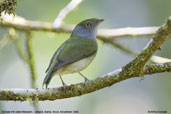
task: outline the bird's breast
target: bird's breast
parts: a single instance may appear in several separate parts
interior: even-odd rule
[[[95,54],[94,54],[90,56],[82,59],[70,64],[66,65],[59,69],[56,73],[59,75],[67,74],[77,72],[75,71],[80,71],[85,69],[92,61],[95,57],[97,55]]]

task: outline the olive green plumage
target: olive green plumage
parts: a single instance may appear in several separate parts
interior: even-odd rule
[[[76,26],[72,33],[70,38],[63,43],[57,50],[54,54],[50,62],[49,66],[46,71],[47,73],[47,74],[44,80],[43,85],[45,84],[47,89],[47,87],[50,81],[54,74],[58,74],[60,77],[62,81],[63,85],[65,85],[61,77],[62,75],[72,73],[77,72],[87,80],[87,78],[82,75],[79,71],[83,70],[84,69],[91,63],[95,56],[98,48],[96,38],[97,26],[97,24],[104,20],[99,21],[99,19],[98,19],[92,18],[94,19],[90,19],[83,21]]]

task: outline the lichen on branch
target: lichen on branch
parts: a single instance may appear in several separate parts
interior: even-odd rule
[[[138,76],[126,77],[121,75],[120,72],[122,72],[122,69],[119,69],[105,75],[88,82],[87,84],[81,83],[77,84],[73,84],[69,86],[66,86],[65,89],[62,87],[57,88],[41,89],[1,89],[0,92],[0,100],[13,101],[20,101],[33,100],[40,101],[51,100],[62,99],[79,96],[93,92],[97,90],[99,90],[125,80],[134,77],[140,77]],[[171,72],[171,63],[165,63],[163,64],[156,64],[148,65],[145,67],[144,74],[151,74],[163,72]]]

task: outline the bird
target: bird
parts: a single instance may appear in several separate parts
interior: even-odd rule
[[[50,61],[50,63],[45,73],[47,73],[44,79],[42,86],[43,89],[44,85],[47,88],[51,80],[54,75],[58,75],[60,78],[64,88],[66,85],[62,79],[62,75],[67,74],[77,73],[84,78],[84,83],[86,83],[90,80],[88,78],[83,75],[80,71],[84,70],[93,60],[97,54],[98,46],[96,39],[97,32],[97,28],[100,23],[104,21],[104,19],[91,18],[80,22],[76,26],[73,30],[71,34],[69,39],[64,42],[56,51],[53,55]]]

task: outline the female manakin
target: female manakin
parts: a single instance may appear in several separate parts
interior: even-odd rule
[[[88,19],[81,22],[75,27],[69,39],[64,42],[56,51],[51,59],[49,66],[46,71],[47,73],[47,74],[44,79],[43,83],[43,87],[45,84],[47,89],[49,83],[50,83],[51,78],[56,74],[59,76],[62,82],[63,86],[65,86],[66,85],[62,79],[62,77],[61,76],[65,74],[75,73],[76,72],[85,79],[85,83],[86,82],[89,80],[85,76],[80,73],[80,71],[81,71],[87,67],[92,61],[95,57],[97,52],[98,47],[96,39],[97,30],[97,26],[102,22],[104,21],[104,19],[90,18],[92,19]]]

